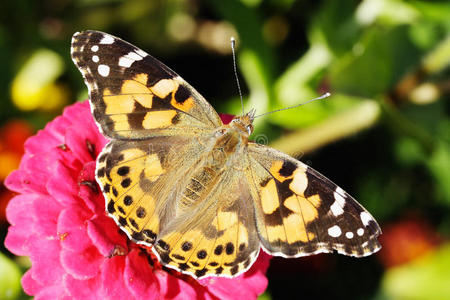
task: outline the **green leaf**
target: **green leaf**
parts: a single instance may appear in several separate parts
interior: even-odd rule
[[[0,251],[0,299],[6,299],[4,300],[12,299],[16,299],[21,291],[21,287],[20,283],[21,273],[17,265],[11,260],[2,253]]]
[[[392,28],[387,28],[373,27],[366,31],[361,41],[355,46],[354,50],[341,57],[331,68],[330,73],[330,82],[333,90],[351,94],[369,97],[389,91],[401,77],[408,71],[417,67],[420,56],[420,51],[410,40],[409,35],[408,26],[399,26]]]
[[[391,299],[426,300],[446,300],[450,298],[450,244],[447,243],[439,249],[432,253],[410,263],[402,266],[389,269],[385,274],[382,283],[383,292]]]

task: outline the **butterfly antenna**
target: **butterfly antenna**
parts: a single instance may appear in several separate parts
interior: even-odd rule
[[[307,104],[311,102],[329,97],[331,94],[328,92],[316,98],[310,100],[306,102],[298,104],[298,105],[293,106],[280,109],[268,112],[256,116],[253,118],[257,118],[266,115],[281,111],[291,109]]]
[[[231,45],[233,61],[234,72],[236,80],[239,93],[240,97],[241,104],[242,110],[242,115],[244,115],[244,107],[242,94],[238,77],[236,64],[235,51],[235,38],[233,37],[231,37],[230,41]]]

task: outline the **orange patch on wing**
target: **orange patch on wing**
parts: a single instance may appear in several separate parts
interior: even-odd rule
[[[154,95],[155,95],[162,99],[166,97],[169,94],[176,91],[178,87],[178,83],[174,80],[170,79],[162,79],[150,88]]]
[[[142,73],[138,74],[133,78],[136,82],[137,81],[145,86],[146,86],[148,79],[148,74]]]
[[[241,246],[239,245],[244,244],[246,248],[247,247],[249,242],[248,230],[247,229],[243,223],[239,223],[239,227],[238,230],[239,234],[238,239],[238,246]]]
[[[105,103],[105,114],[109,115],[122,114],[126,114],[131,113],[134,109],[134,101],[132,97],[128,95],[113,95],[109,89],[105,89],[103,93],[103,99]]]
[[[308,198],[308,199],[301,197],[299,197],[303,218],[306,223],[309,223],[314,220],[318,217],[318,212],[317,208],[310,202],[314,202],[313,203],[317,201],[316,196],[318,197],[318,195],[315,195]],[[320,202],[320,198],[319,196],[319,200]]]
[[[262,208],[264,213],[269,214],[276,210],[279,206],[278,191],[277,193],[276,185],[274,179],[271,179],[265,186],[261,188],[260,195]]]
[[[314,238],[314,234],[306,231],[305,225],[300,215],[298,214],[292,214],[287,217],[282,219],[286,230],[287,242],[291,244],[297,242],[301,241],[302,242],[306,242]]]
[[[283,219],[286,229],[288,243],[299,242],[297,241],[306,242],[314,238],[314,234],[310,232],[307,232],[305,225],[307,224],[316,218],[318,214],[317,209],[306,199],[302,197],[297,195],[293,195],[284,201],[284,205],[294,213]],[[314,197],[311,201],[315,201]]]
[[[284,206],[296,213],[300,213],[301,211],[301,209],[298,197],[297,195],[293,195],[289,197],[284,201]]]
[[[142,126],[146,129],[165,128],[170,126],[174,123],[171,122],[176,115],[178,113],[174,110],[167,110],[165,111],[155,111],[149,112],[146,114],[142,123]]]
[[[176,101],[175,98],[175,92],[172,97],[171,104],[174,107],[182,111],[186,112],[190,110],[194,105],[194,101],[192,97],[187,98],[184,102],[181,103]]]
[[[278,225],[276,226],[266,226],[267,230],[267,234],[269,242],[280,240],[284,242],[286,242],[286,236],[285,229],[283,225]]]
[[[320,194],[317,194],[313,195],[307,198],[307,199],[313,206],[317,208],[318,207],[320,206],[322,200],[321,199],[319,195]]]
[[[284,176],[279,173],[283,165],[283,161],[274,161],[271,166],[270,171],[270,172],[278,181],[282,182],[288,179],[292,178],[292,175],[287,177]]]
[[[223,228],[224,227],[227,228],[235,225],[237,222],[238,217],[236,212],[229,212],[219,211],[217,214],[217,224],[221,224]]]
[[[303,195],[308,185],[308,181],[305,170],[298,168],[293,174],[293,179],[289,186],[292,191],[298,195]]]
[[[144,170],[146,179],[147,179],[153,182],[157,180],[161,174],[165,172],[161,165],[161,163],[159,159],[157,154],[151,154],[145,158],[145,166]]]
[[[123,114],[117,114],[115,115],[110,115],[110,117],[112,120],[114,124],[114,130],[117,131],[129,131],[130,129],[130,125],[128,121],[127,115]]]
[[[125,96],[129,97],[131,100],[136,101],[141,105],[146,108],[151,108],[152,106],[153,95],[152,94],[146,85],[148,74],[139,74],[132,79],[134,80],[126,80],[123,84],[121,88],[121,93]]]

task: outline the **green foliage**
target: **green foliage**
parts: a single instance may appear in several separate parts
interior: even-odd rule
[[[20,281],[21,273],[17,265],[15,264],[8,258],[2,253],[0,251],[0,298],[5,300],[12,299],[17,299],[21,292]]]
[[[400,267],[394,268],[388,271],[382,283],[383,291],[388,299],[433,300],[447,299],[450,294],[450,286],[448,283],[450,279],[448,271],[450,267],[450,245],[448,244],[438,251],[430,254],[412,263]]]

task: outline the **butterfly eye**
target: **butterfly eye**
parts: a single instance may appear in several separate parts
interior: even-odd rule
[[[253,125],[248,125],[247,124],[246,129],[249,135],[250,134],[251,134],[253,130]]]

